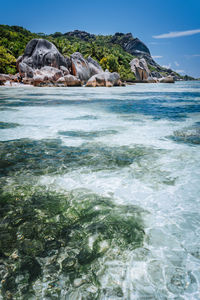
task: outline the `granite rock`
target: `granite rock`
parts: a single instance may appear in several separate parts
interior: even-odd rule
[[[115,72],[113,73],[111,73],[107,71],[99,74],[93,75],[88,81],[86,85],[88,87],[104,87],[104,86],[108,87],[117,86],[121,86],[121,83],[119,74]]]
[[[143,57],[142,59],[134,58],[130,63],[131,69],[134,74],[135,74],[136,78],[136,80],[141,81],[143,81],[148,80],[148,79],[150,72],[148,68],[148,66],[146,61]]]

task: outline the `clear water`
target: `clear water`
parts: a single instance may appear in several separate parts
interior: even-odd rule
[[[1,205],[1,241],[0,246],[1,258],[1,297],[7,299],[11,296],[15,299],[131,299],[200,299],[200,147],[200,82],[181,82],[174,84],[140,84],[128,87],[106,88],[18,88],[0,87],[0,116],[1,184],[2,188]]]

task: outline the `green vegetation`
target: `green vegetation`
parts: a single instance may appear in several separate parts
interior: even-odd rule
[[[15,57],[8,52],[3,46],[0,46],[0,73],[9,73],[14,74],[15,72],[15,65],[16,61]]]
[[[153,66],[148,64],[148,67],[151,72],[157,71],[157,68]]]
[[[104,70],[107,69],[112,72],[118,72],[123,80],[135,80],[135,77],[131,70],[129,63],[135,57],[123,50],[121,46],[113,43],[112,40],[112,36],[104,36],[98,35],[84,40],[80,38],[57,32],[51,35],[46,35],[43,33],[39,33],[35,34],[21,27],[17,26],[0,25],[0,73],[16,73],[16,68],[15,63],[17,58],[24,53],[25,47],[30,40],[34,38],[44,38],[55,44],[59,51],[65,56],[69,56],[73,53],[78,51],[86,58],[89,56],[98,61]]]

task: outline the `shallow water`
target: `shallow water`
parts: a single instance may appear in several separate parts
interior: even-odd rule
[[[181,82],[174,84],[138,84],[130,87],[102,88],[20,88],[0,87],[0,165],[1,173],[0,182],[2,189],[0,197],[1,206],[0,211],[1,226],[0,255],[1,299],[73,299],[129,300],[142,299],[200,299],[200,177],[200,82]]]

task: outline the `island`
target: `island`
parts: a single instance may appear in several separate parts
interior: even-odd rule
[[[148,48],[144,43],[130,33],[116,33],[112,36],[95,35],[82,31],[77,30],[63,34],[61,33],[55,33],[51,35],[37,34],[33,34],[20,26],[14,26],[0,25],[1,41],[0,52],[1,50],[0,85],[26,84],[36,86],[75,86],[98,87],[124,86],[127,84],[133,84],[137,82],[156,83],[173,83],[178,80],[183,80],[184,78],[173,70],[162,67],[154,61]]]

